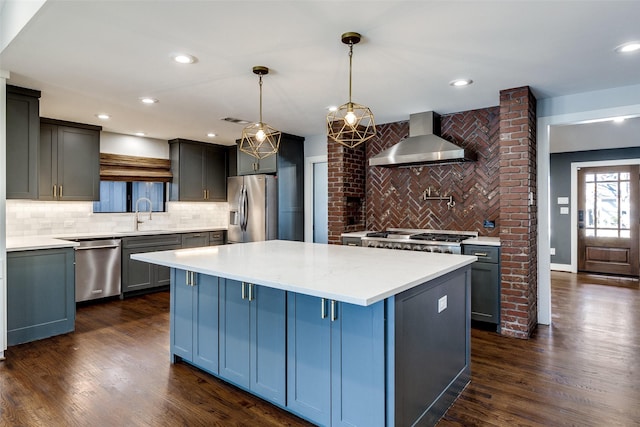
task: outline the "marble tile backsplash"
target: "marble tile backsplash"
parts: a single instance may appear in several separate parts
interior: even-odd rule
[[[65,235],[81,233],[125,232],[134,230],[134,213],[93,213],[93,202],[50,202],[19,200],[6,200],[6,237],[47,236]],[[207,203],[167,202],[167,212],[153,213],[151,221],[148,220],[148,214],[140,213],[140,219],[145,221],[139,225],[138,230],[178,229],[228,227],[228,204],[224,202],[218,203]]]

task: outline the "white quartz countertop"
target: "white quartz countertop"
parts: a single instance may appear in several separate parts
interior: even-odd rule
[[[35,236],[33,237],[7,237],[6,242],[7,252],[44,249],[62,248],[79,246],[79,243],[71,241],[48,237]]]
[[[273,240],[268,241],[135,254],[131,255],[132,259],[270,287],[358,305],[367,306],[477,261],[476,256],[429,253],[372,248]]]
[[[477,236],[479,237],[467,239],[462,242],[462,244],[469,245],[495,246],[501,246],[500,239],[497,237],[493,237]]]
[[[158,230],[123,231],[87,233],[66,233],[62,235],[50,236],[7,237],[7,252],[26,250],[48,249],[53,248],[78,246],[79,244],[73,240],[95,239],[120,238],[135,236],[190,233],[196,232],[222,231],[228,229],[225,227],[213,228],[174,228]]]

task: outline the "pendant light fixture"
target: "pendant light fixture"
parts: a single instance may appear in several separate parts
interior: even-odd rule
[[[253,73],[259,75],[260,105],[259,122],[248,125],[243,129],[241,141],[239,147],[240,151],[244,152],[258,159],[261,159],[275,154],[278,152],[281,136],[281,132],[273,128],[262,121],[262,76],[269,74],[269,69],[264,66],[253,66]]]
[[[373,137],[376,133],[375,123],[373,114],[368,107],[352,102],[352,67],[353,45],[359,43],[361,39],[361,34],[354,32],[348,32],[341,35],[341,41],[349,46],[349,101],[339,107],[334,111],[330,111],[327,116],[327,122],[328,136],[335,141],[348,147],[353,148]]]

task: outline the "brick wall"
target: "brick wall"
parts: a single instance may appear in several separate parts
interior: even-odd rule
[[[483,229],[483,219],[499,220],[499,152],[498,148],[499,108],[493,107],[441,116],[442,137],[463,147],[470,147],[478,156],[477,162],[405,167],[367,167],[366,222],[369,229],[381,230],[390,227],[442,229],[476,231],[483,235],[498,236],[499,229]],[[396,143],[409,134],[409,123],[404,121],[378,126],[378,135],[367,143],[367,159]],[[456,206],[449,210],[445,201],[423,201],[423,192],[430,187],[431,195],[452,196]]]
[[[536,197],[536,101],[528,86],[500,91],[500,217],[501,231],[500,235],[502,248],[501,263],[502,290],[501,295],[502,334],[525,339],[530,336],[537,324],[537,209],[535,205]]]
[[[502,292],[501,296],[502,334],[526,339],[537,326],[537,220],[535,203],[529,206],[529,192],[536,198],[536,101],[528,87],[501,91],[500,106],[445,115],[441,117],[442,137],[476,151],[479,160],[470,163],[408,167],[368,167],[367,159],[407,136],[409,128],[407,121],[378,125],[378,135],[366,143],[366,151],[362,146],[351,150],[329,140],[328,146],[329,196],[329,243],[340,243],[341,232],[394,227],[445,229],[477,231],[482,235],[500,237],[502,244]],[[422,200],[422,193],[431,186],[433,195],[452,195],[457,206],[448,210],[445,202]],[[484,219],[496,220],[496,229],[485,229],[482,224]]]
[[[366,227],[364,214],[365,204],[365,150],[363,145],[351,150],[332,140],[328,140],[327,158],[328,162],[328,243],[333,244],[341,244],[341,233],[345,232],[362,230]]]

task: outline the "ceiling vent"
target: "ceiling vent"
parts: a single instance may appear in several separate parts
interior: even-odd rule
[[[230,117],[225,117],[220,119],[223,121],[224,121],[236,124],[241,124],[245,125],[250,123],[249,121],[241,119]]]

